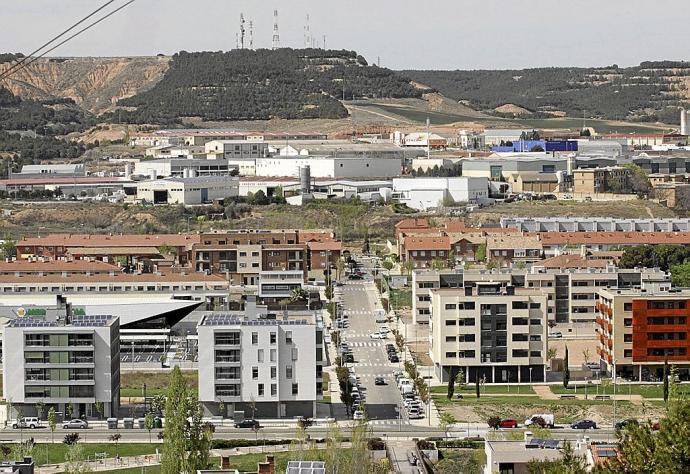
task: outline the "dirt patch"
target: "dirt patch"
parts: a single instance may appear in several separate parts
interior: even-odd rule
[[[514,104],[504,104],[494,109],[496,112],[509,114],[520,115],[532,115],[532,112],[522,107],[518,106]]]
[[[556,358],[561,359],[564,357],[566,344],[568,348],[569,363],[570,367],[581,366],[585,363],[585,351],[587,351],[587,362],[592,362],[598,360],[596,350],[598,343],[596,339],[592,338],[593,339],[581,340],[573,340],[553,339],[549,340],[549,349],[553,348],[556,349]]]

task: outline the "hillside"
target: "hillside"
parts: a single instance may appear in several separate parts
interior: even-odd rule
[[[222,52],[179,53],[173,56],[169,69],[161,80],[151,89],[128,99],[121,100],[118,104],[131,109],[117,111],[118,118],[134,123],[163,122],[184,117],[197,117],[207,120],[244,120],[280,118],[286,119],[319,118],[344,118],[348,113],[338,99],[358,97],[421,97],[423,91],[414,87],[405,79],[387,69],[368,65],[365,59],[352,51],[339,51],[312,49],[281,49],[277,50],[237,50]]]
[[[565,115],[579,118],[583,116],[613,120],[622,119],[643,122],[661,122],[675,124],[679,122],[678,106],[690,104],[690,62],[661,61],[657,62],[644,62],[635,67],[621,68],[615,65],[602,68],[546,68],[493,71],[486,70],[466,71],[401,71],[402,75],[436,90],[447,97],[466,103],[474,108],[491,114],[510,115],[511,107],[521,108],[535,115],[543,117]]]
[[[170,57],[92,58],[42,58],[16,73],[7,81],[2,84],[16,95],[24,99],[51,100],[58,98],[68,98],[84,109],[97,114],[111,109],[118,100],[134,95],[151,87],[161,79],[168,67]],[[12,55],[0,55],[0,73],[12,66]]]

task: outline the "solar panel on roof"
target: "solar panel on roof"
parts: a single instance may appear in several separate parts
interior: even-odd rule
[[[549,439],[547,440],[542,440],[544,441],[543,446],[545,448],[554,449],[558,448],[558,447],[560,443],[558,440]]]
[[[526,446],[529,448],[541,448],[544,444],[546,440],[535,438],[534,438],[530,440],[530,441]]]

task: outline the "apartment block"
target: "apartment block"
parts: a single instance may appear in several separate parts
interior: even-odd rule
[[[253,310],[250,304],[246,314],[214,314],[203,316],[197,328],[199,340],[199,398],[208,414],[240,418],[289,418],[315,415],[316,401],[322,397],[322,375],[324,361],[323,326],[313,313],[293,313],[282,315],[261,314],[251,314]],[[255,412],[252,406],[255,402]]]
[[[545,380],[547,338],[546,295],[539,290],[519,289],[504,287],[499,283],[479,283],[475,287],[431,289],[430,354],[439,380],[446,383],[458,370],[463,370],[467,382],[473,382],[479,378],[487,383],[540,382]]]
[[[597,168],[577,169],[573,171],[573,192],[578,193],[589,193],[622,192],[627,189],[630,173],[629,169],[621,167],[607,167],[603,168]]]
[[[412,273],[412,306],[413,322],[420,324],[428,324],[431,312],[431,290],[439,288],[473,288],[482,283],[495,283],[504,288],[510,287],[542,290],[547,297],[546,312],[548,319],[559,323],[576,322],[593,322],[597,315],[597,291],[603,288],[640,288],[645,284],[654,282],[663,283],[670,281],[670,275],[658,269],[620,269],[610,265],[603,268],[545,268],[535,265],[529,269],[498,269],[490,270],[476,269],[417,270]]]
[[[3,375],[4,397],[12,401],[15,410],[21,409],[24,416],[37,416],[36,403],[45,403],[45,414],[51,407],[67,416],[67,406],[71,404],[74,417],[86,417],[97,416],[96,403],[103,403],[103,417],[117,416],[120,394],[120,364],[119,319],[109,316],[69,316],[69,312],[67,317],[54,319],[27,316],[11,320],[3,329]]]
[[[600,291],[597,307],[598,311],[596,325],[599,341],[598,353],[604,368],[611,374],[615,370],[618,376],[633,380],[662,380],[664,360],[677,367],[679,378],[687,381],[690,377],[690,289],[675,289],[670,287],[670,283],[659,285],[650,285],[641,289],[608,289]]]

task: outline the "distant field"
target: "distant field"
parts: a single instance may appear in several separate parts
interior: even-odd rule
[[[428,116],[432,125],[444,125],[457,122],[474,122],[504,126],[511,124],[516,127],[521,128],[560,129],[580,129],[583,124],[582,118],[522,119],[506,119],[498,117],[468,115],[429,111],[409,106],[398,106],[375,103],[367,105],[359,103],[358,106],[365,109],[378,110],[387,114],[396,115],[404,119],[420,123],[425,123]],[[670,126],[662,125],[591,119],[586,119],[586,125],[593,128],[600,133],[643,133],[658,132],[668,130]]]

